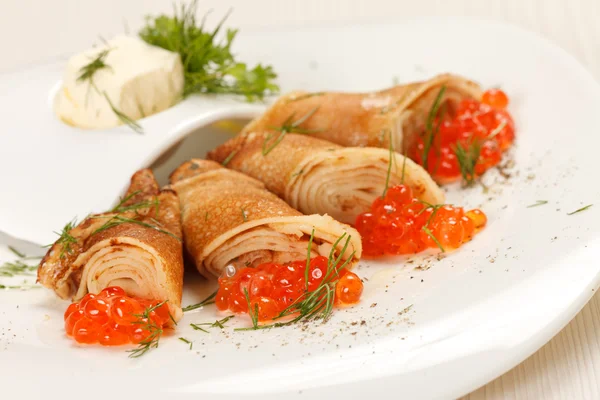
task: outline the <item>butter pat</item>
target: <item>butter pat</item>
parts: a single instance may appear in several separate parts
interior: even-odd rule
[[[162,111],[174,105],[181,99],[184,85],[184,74],[180,55],[151,45],[136,37],[119,36],[102,45],[73,56],[69,59],[63,79],[63,85],[55,100],[54,108],[57,116],[67,124],[82,128],[93,129],[111,128],[123,124],[111,107],[105,96],[109,98],[115,108],[130,119],[137,120]],[[96,70],[91,80],[77,81],[84,67],[92,62],[99,54],[107,49],[111,49],[103,60],[107,67]]]

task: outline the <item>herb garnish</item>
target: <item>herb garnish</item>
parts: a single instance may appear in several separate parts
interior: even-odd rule
[[[69,233],[75,227],[77,223],[76,219],[74,219],[66,224],[62,229],[60,233],[55,231],[54,233],[60,237],[54,244],[61,244],[62,245],[60,253],[59,258],[63,258],[65,254],[71,254],[73,250],[72,251],[71,245],[77,244],[78,240]],[[50,244],[44,247],[50,247],[54,245]]]
[[[441,103],[442,97],[446,89],[446,85],[442,85],[439,91],[429,112],[426,122],[426,129],[424,141],[424,147],[422,159],[423,161],[423,165],[426,170],[428,169],[428,159],[429,151],[431,147],[434,142],[435,137],[439,131],[440,124],[434,129],[433,123],[438,113]]]
[[[143,355],[153,348],[158,348],[159,341],[163,333],[163,328],[155,323],[150,317],[150,313],[165,304],[168,301],[166,300],[153,306],[146,308],[143,314],[133,314],[140,319],[133,323],[142,325],[142,329],[146,330],[150,333],[144,340],[140,342],[137,348],[128,351],[130,358],[136,358]]]
[[[216,37],[229,14],[228,12],[212,32],[204,29],[206,15],[200,25],[196,23],[197,1],[193,0],[188,6],[182,4],[172,17],[164,15],[146,17],[146,24],[139,33],[140,38],[150,44],[171,51],[179,53],[184,69],[184,97],[193,93],[225,93],[243,95],[249,101],[261,99],[267,94],[278,92],[279,88],[274,82],[276,75],[271,66],[264,66],[260,64],[249,70],[245,63],[237,61],[231,50],[231,46],[238,32],[234,29],[227,29],[224,42],[218,42]]]
[[[590,204],[583,207],[569,213],[566,214],[568,215],[572,215],[586,210],[592,207],[593,205],[594,204]]]
[[[18,257],[21,258],[25,258],[26,256],[15,248],[11,246],[8,246],[8,249],[14,254]]]
[[[248,220],[246,212],[247,211],[243,208],[241,208],[242,217],[244,222],[247,222]]]
[[[183,308],[182,311],[185,312],[197,309],[205,306],[214,303],[214,298],[216,297],[217,291],[215,291],[206,298],[197,304],[189,305]]]
[[[417,200],[423,204],[427,206],[418,212],[417,216],[424,212],[428,209],[432,209],[432,213],[428,218],[422,229],[435,243],[441,251],[443,253],[445,253],[445,250],[437,238],[433,234],[429,228],[430,223],[437,213],[440,208],[446,206],[446,204],[438,204],[434,205],[422,200]]]
[[[236,154],[237,154],[238,150],[233,150],[225,159],[222,163],[222,166],[227,166],[227,165],[233,158]]]
[[[211,323],[210,322],[197,324],[191,323],[190,325],[194,330],[198,330],[202,331],[206,333],[210,333],[205,329],[201,327],[203,326],[207,326],[210,328],[217,328],[223,329],[227,326],[224,325],[231,319],[235,317],[234,315],[230,315],[220,320],[216,320],[215,322]]]
[[[96,216],[92,216],[91,218],[108,218],[108,221],[100,227],[90,234],[93,235],[101,232],[124,223],[131,223],[156,230],[159,232],[166,234],[180,241],[182,239],[167,230],[162,229],[157,225],[153,225],[136,219],[124,217],[120,215],[109,216],[100,215]]]
[[[91,62],[80,68],[79,75],[76,81],[81,83],[86,81],[90,81],[90,86],[95,87],[93,80],[94,74],[99,70],[106,68],[113,69],[105,63],[105,57],[114,49],[109,48],[100,52]]]
[[[292,98],[287,99],[287,103],[295,102],[298,101],[317,96],[321,96],[325,94],[325,92],[312,92],[314,93],[309,93]]]
[[[547,204],[549,202],[546,200],[537,200],[536,203],[528,205],[527,208],[531,208]]]
[[[475,181],[477,176],[475,170],[481,151],[481,145],[479,141],[475,139],[473,139],[470,144],[465,147],[459,142],[452,148],[456,156],[461,174],[464,181],[467,186],[472,185]]]
[[[392,140],[391,133],[390,131],[389,138],[389,156],[387,173],[385,183],[385,187],[383,192],[381,198],[385,197],[389,188],[389,183],[391,174],[392,166],[393,163],[395,159],[394,154],[394,150]]]
[[[126,206],[124,205],[130,200],[137,195],[142,192],[139,190],[133,192],[127,196],[120,199],[120,202],[109,212],[118,213],[123,213],[127,211],[134,211],[151,207],[155,207],[156,215],[158,215],[158,208],[160,204],[157,196],[154,196],[152,200],[148,201],[146,200]]]
[[[9,250],[15,254],[20,259],[10,262],[6,262],[0,266],[0,277],[31,276],[35,276],[35,271],[38,269],[39,265],[29,265],[24,262],[24,260],[39,259],[42,257],[29,257],[11,246],[8,246]],[[0,284],[0,289],[27,289],[40,287],[41,286],[28,284],[25,280],[22,285],[8,285]]]
[[[194,343],[185,338],[181,337],[178,338],[178,339],[183,342],[187,344],[189,344],[189,350],[192,350],[193,344]]]
[[[105,91],[102,93],[108,103],[110,107],[113,112],[122,123],[126,125],[137,133],[142,134],[144,129],[134,120],[116,108]]]
[[[441,251],[443,254],[445,251],[445,250],[442,246],[438,240],[428,228],[427,226],[423,226],[422,230],[432,239]]]
[[[289,306],[273,319],[276,320],[288,317],[294,317],[290,320],[285,322],[276,322],[269,325],[258,325],[258,303],[253,310],[252,308],[247,290],[245,290],[245,296],[248,303],[248,312],[252,321],[252,327],[246,328],[235,328],[236,331],[263,329],[280,327],[296,323],[300,321],[307,321],[317,319],[322,319],[325,323],[333,312],[335,286],[337,282],[338,272],[345,267],[351,261],[355,254],[354,250],[345,261],[341,262],[342,258],[345,254],[351,240],[351,236],[346,233],[339,237],[333,245],[329,254],[327,270],[319,286],[312,291],[306,291]],[[334,252],[338,245],[346,237],[345,244],[336,259]]]
[[[248,308],[248,313],[251,319],[253,325],[252,329],[255,330],[260,328],[258,324],[258,303],[255,303],[253,309],[249,296],[248,291],[245,287],[244,290],[244,295],[247,302]]]
[[[95,84],[93,78],[97,71],[107,68],[112,69],[109,65],[105,63],[105,59],[112,49],[111,47],[102,51],[89,63],[79,69],[79,75],[76,81],[81,83],[89,80],[88,96],[89,94],[89,88],[93,88],[100,94],[104,96],[113,112],[122,123],[127,125],[137,133],[143,133],[142,127],[135,121],[116,108],[113,104],[105,91],[101,92]]]
[[[38,269],[38,265],[29,265],[20,260],[14,261],[5,263],[0,266],[0,276],[7,277],[12,277],[21,275],[28,276],[32,276],[34,272]]]
[[[315,230],[313,228],[310,236],[307,248],[307,257],[305,269],[305,280],[306,286],[305,290],[308,291],[309,287],[309,276],[311,257],[310,258],[313,243]]]
[[[268,142],[272,139],[272,135],[268,134],[265,139],[262,146],[262,153],[264,157],[271,152],[283,139],[287,133],[309,134],[323,131],[323,129],[305,129],[298,127],[311,117],[319,109],[318,105],[302,117],[295,121],[293,119],[296,113],[292,113],[283,123],[281,127],[271,127],[269,128],[280,132],[279,136],[269,146]]]
[[[403,156],[402,170],[401,175],[401,184],[404,184],[405,178],[405,170],[407,158],[407,154],[406,149]]]

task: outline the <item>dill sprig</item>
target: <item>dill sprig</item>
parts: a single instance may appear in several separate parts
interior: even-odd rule
[[[26,284],[25,281],[23,285],[8,285],[0,284],[0,289],[4,289],[11,290],[9,289],[25,290],[39,288],[43,287],[42,286],[30,284]]]
[[[10,251],[18,257],[21,258],[25,258],[26,256],[15,248],[11,246],[8,246],[9,251]]]
[[[224,16],[215,29],[211,31],[205,30],[206,15],[199,25],[196,20],[197,1],[193,0],[187,7],[184,3],[175,12],[173,16],[162,15],[146,17],[146,24],[139,33],[140,38],[149,44],[179,53],[184,69],[185,82],[184,87],[184,96],[196,93],[224,93],[242,95],[249,101],[261,100],[265,95],[278,92],[279,88],[274,82],[277,76],[272,67],[259,64],[250,69],[245,63],[237,61],[230,48],[239,30],[227,29],[224,40],[219,42],[216,37],[220,32],[229,13]]]
[[[445,250],[439,241],[429,229],[428,227],[424,226],[423,226],[422,230],[432,239],[441,251],[443,254],[445,251]]]
[[[315,231],[313,227],[309,240],[307,250],[307,256],[305,270],[305,290],[308,291],[309,287],[309,276],[311,257],[310,258],[312,246],[313,243]]]
[[[210,333],[205,329],[201,326],[206,326],[210,328],[218,328],[222,329],[226,328],[225,324],[231,319],[235,317],[234,315],[231,315],[211,323],[209,322],[196,324],[192,323],[189,325],[195,330],[199,330],[206,333]]]
[[[327,269],[319,286],[312,291],[307,290],[277,316],[273,319],[276,320],[284,318],[293,317],[291,320],[284,322],[277,322],[267,325],[258,325],[258,304],[252,309],[250,300],[246,289],[244,294],[248,303],[248,310],[252,323],[252,327],[246,328],[237,328],[234,330],[253,330],[260,329],[275,328],[293,324],[302,321],[308,321],[316,319],[322,319],[325,323],[333,313],[335,287],[339,273],[350,262],[354,256],[354,250],[347,259],[342,263],[342,259],[350,243],[351,237],[345,233],[335,241],[329,255]],[[346,239],[341,251],[336,258],[334,253],[338,246],[345,237]],[[310,257],[310,250],[307,255]]]
[[[404,184],[405,178],[405,170],[407,158],[407,151],[405,150],[403,157],[402,169],[401,176],[401,184]]]
[[[441,105],[441,101],[444,93],[446,89],[446,85],[442,85],[436,97],[427,117],[426,124],[426,128],[424,142],[424,147],[422,159],[423,163],[423,166],[427,171],[428,167],[428,157],[430,149],[433,144],[438,132],[439,132],[440,124],[438,123],[437,127],[434,128],[433,124],[438,112]]]
[[[160,326],[150,318],[150,314],[155,310],[165,304],[169,300],[166,300],[151,307],[146,308],[142,314],[135,314],[133,315],[139,319],[133,323],[142,325],[142,329],[146,330],[150,333],[144,340],[140,342],[137,348],[128,351],[130,358],[138,358],[145,354],[150,350],[159,346],[159,341],[164,331],[161,326]]]
[[[82,82],[89,81],[88,96],[89,94],[89,88],[94,88],[100,95],[100,91],[94,82],[93,78],[96,72],[102,69],[108,68],[113,69],[104,60],[113,48],[109,48],[102,51],[89,63],[80,68],[77,82]],[[135,121],[116,108],[104,90],[101,94],[104,96],[113,112],[122,123],[128,126],[136,132],[139,133],[143,133],[142,127]]]
[[[441,251],[442,253],[446,253],[444,248],[439,241],[431,231],[429,228],[429,225],[437,213],[440,208],[446,206],[446,204],[437,204],[435,205],[422,200],[418,201],[427,206],[418,212],[417,216],[421,214],[428,209],[433,209],[431,214],[422,228],[423,231],[431,238]]]
[[[214,303],[214,298],[216,297],[217,291],[215,291],[212,293],[206,298],[197,304],[189,305],[183,308],[182,311],[185,312],[197,309]]]
[[[381,199],[385,197],[389,188],[389,183],[391,175],[392,167],[395,159],[394,154],[394,150],[392,140],[391,132],[390,130],[389,137],[389,153],[388,166],[384,190],[382,194]]]
[[[590,204],[588,205],[587,205],[574,211],[567,213],[569,216],[586,210],[592,207],[593,205],[594,204]]]
[[[528,205],[527,208],[531,208],[547,204],[549,202],[546,200],[537,200],[536,203]]]
[[[67,254],[71,254],[73,250],[71,246],[77,243],[79,241],[69,233],[75,227],[77,222],[75,218],[63,227],[60,233],[55,231],[53,232],[58,235],[59,239],[55,243],[44,246],[45,248],[50,247],[54,244],[60,244],[62,245],[60,253],[59,258],[63,258]]]
[[[193,346],[193,342],[192,342],[185,338],[181,337],[178,338],[178,339],[183,342],[187,344],[189,344],[189,350],[192,350]]]
[[[156,208],[155,209],[155,214],[158,216],[160,202],[157,196],[155,196],[150,200],[145,200],[132,204],[126,206],[125,204],[137,195],[141,193],[141,189],[133,192],[127,196],[120,199],[120,202],[109,212],[116,213],[123,213],[129,211],[135,211],[152,207]]]
[[[255,330],[259,329],[258,318],[258,303],[255,303],[253,308],[249,297],[248,291],[245,287],[244,289],[244,295],[247,302],[248,308],[248,313],[251,319],[253,327],[251,328]]]
[[[6,262],[0,265],[0,277],[13,277],[20,276],[27,277],[34,276],[40,264],[34,265],[25,264],[24,260],[39,259],[42,257],[29,257],[11,246],[8,246],[9,250],[16,255],[19,259],[14,261]],[[30,284],[25,280],[22,285],[8,285],[0,284],[0,289],[28,289],[37,287],[39,286]]]
[[[107,68],[112,69],[109,65],[105,63],[105,59],[109,53],[114,49],[109,48],[102,51],[86,65],[80,68],[79,72],[79,76],[77,78],[77,82],[82,82],[89,81],[91,86],[94,86],[93,77],[96,72],[102,69]]]
[[[313,115],[320,107],[316,106],[303,116],[294,122],[295,113],[292,113],[283,123],[281,127],[271,127],[269,128],[281,133],[276,138],[270,145],[269,142],[272,138],[272,134],[268,134],[265,139],[262,146],[262,155],[265,156],[271,152],[284,138],[289,133],[307,134],[320,132],[324,129],[305,129],[298,127],[303,123],[313,116]]]
[[[292,98],[287,99],[287,103],[289,103],[303,100],[309,98],[319,96],[321,96],[325,94],[325,92],[312,92],[314,93],[309,93]]]
[[[225,159],[222,163],[221,165],[223,166],[227,166],[227,165],[233,158],[236,154],[237,154],[238,150],[233,150]]]
[[[464,183],[468,186],[475,183],[477,176],[475,170],[481,151],[481,144],[478,140],[474,139],[465,147],[458,141],[454,147],[453,145],[453,150],[456,156],[459,167]]]
[[[122,123],[126,125],[134,131],[140,134],[144,133],[143,128],[134,120],[116,108],[110,99],[106,91],[102,92],[110,107],[113,112]]]
[[[0,266],[0,276],[5,277],[11,277],[23,275],[24,276],[33,276],[35,271],[37,271],[39,265],[29,265],[20,260],[10,262],[6,262]]]
[[[168,231],[161,228],[157,225],[150,224],[143,221],[137,219],[129,218],[120,215],[108,216],[100,215],[98,216],[93,216],[90,218],[108,218],[108,221],[103,224],[103,225],[92,232],[92,235],[96,234],[116,226],[120,225],[124,223],[131,223],[156,230],[159,232],[166,234],[180,241],[182,239]]]

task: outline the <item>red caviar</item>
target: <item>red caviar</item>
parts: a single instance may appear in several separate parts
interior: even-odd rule
[[[146,300],[128,296],[121,287],[107,287],[97,295],[89,293],[84,296],[79,302],[70,304],[64,315],[65,330],[68,335],[78,342],[89,344],[98,343],[109,346],[131,343],[137,344],[146,339],[150,334],[145,320],[139,316],[148,308],[156,306],[160,302],[153,300]],[[170,319],[168,306],[164,304],[149,313],[150,322],[162,328]]]
[[[475,177],[481,175],[490,168],[496,165],[501,161],[502,155],[512,144],[515,138],[515,129],[513,119],[506,110],[509,100],[505,93],[498,89],[491,89],[483,93],[481,102],[474,100],[463,100],[459,105],[455,114],[451,116],[443,115],[433,123],[434,130],[439,123],[439,129],[428,151],[426,169],[436,180],[443,183],[457,180],[462,176],[459,160],[457,156],[457,146],[461,147],[467,151],[473,149],[474,158],[478,155],[474,170]],[[427,132],[410,150],[410,155],[420,166],[424,164],[424,153],[426,145]]]
[[[386,254],[391,255],[414,254],[429,248],[439,247],[445,251],[458,248],[464,243],[470,240],[477,231],[485,226],[487,219],[484,213],[477,209],[466,212],[460,207],[455,207],[448,205],[430,205],[414,198],[411,188],[405,185],[398,185],[388,189],[384,198],[379,197],[372,203],[371,211],[358,215],[355,226],[361,235],[363,246],[363,255],[374,257]]]
[[[235,275],[231,277],[224,276],[219,279],[219,287],[215,300],[216,305],[219,310],[229,310],[236,313],[248,313],[248,300],[245,294],[247,290],[251,311],[258,307],[258,321],[272,320],[293,303],[302,299],[307,290],[306,281],[307,265],[306,261],[296,261],[284,264],[270,263],[263,263],[254,268],[246,267],[236,271]],[[332,272],[328,275],[328,257],[318,256],[311,259],[308,266],[308,292],[315,291],[324,280],[337,281],[335,293],[335,305],[342,306],[353,304],[359,301],[363,288],[362,280],[355,274],[345,269],[340,270],[334,277]]]

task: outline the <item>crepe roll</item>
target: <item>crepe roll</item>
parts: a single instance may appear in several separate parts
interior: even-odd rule
[[[313,239],[310,254],[311,258],[320,255],[328,257],[332,251],[335,256],[342,255],[342,260],[347,261],[349,268],[359,261],[362,252],[361,237],[355,229],[339,222],[329,216],[317,215],[304,215],[291,207],[278,197],[267,190],[261,182],[245,175],[225,168],[212,161],[195,159],[180,165],[171,176],[171,188],[177,192],[181,203],[183,232],[185,245],[198,270],[205,276],[221,276],[228,264],[238,268],[270,262],[283,263],[306,259],[311,235]]]
[[[283,96],[274,103],[267,112],[247,125],[243,132],[254,132],[282,126],[289,117],[301,118],[314,112],[302,125],[306,134],[349,147],[379,147],[388,148],[391,140],[394,149],[402,154],[413,144],[415,139],[424,131],[427,118],[438,94],[444,88],[440,101],[440,110],[452,113],[462,99],[481,99],[481,90],[479,85],[459,76],[448,74],[442,74],[425,81],[400,85],[381,91],[369,93],[347,93],[325,92],[311,93],[296,91]]]
[[[176,321],[182,316],[181,305],[183,278],[183,260],[179,201],[175,192],[171,190],[160,190],[151,170],[145,169],[133,175],[129,189],[122,202],[109,212],[90,216],[76,226],[67,225],[59,238],[51,247],[41,262],[38,272],[38,281],[44,286],[54,290],[59,297],[79,301],[87,292],[96,294],[106,287],[119,286],[130,296],[152,300],[166,301],[173,317]]]
[[[276,132],[252,132],[239,135],[209,153],[207,158],[220,162],[226,162],[227,167],[246,174],[263,182],[267,188],[282,198],[292,207],[306,214],[327,214],[344,223],[354,224],[356,217],[369,209],[373,201],[384,192],[385,188],[404,183],[411,187],[418,198],[432,204],[444,204],[444,193],[421,166],[399,154],[385,149],[369,147],[344,147],[306,135],[289,133],[278,137]]]

